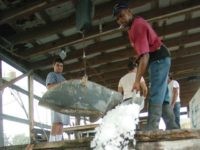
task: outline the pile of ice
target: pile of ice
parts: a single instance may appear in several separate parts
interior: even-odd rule
[[[128,144],[131,139],[134,143],[134,137],[136,126],[138,123],[139,118],[140,106],[136,104],[132,103],[133,104],[124,105],[120,105],[118,106],[114,109],[109,111],[104,117],[100,126],[95,129],[96,131],[95,137],[91,143],[91,148],[95,149],[96,150],[128,150]]]

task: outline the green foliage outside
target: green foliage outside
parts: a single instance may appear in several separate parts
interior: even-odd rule
[[[16,135],[12,138],[5,136],[3,136],[7,138],[4,138],[4,142],[5,146],[12,145],[21,145],[31,143],[28,141],[30,141],[29,137],[24,134],[18,134]]]

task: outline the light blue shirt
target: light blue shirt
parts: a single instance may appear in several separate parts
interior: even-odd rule
[[[48,74],[46,80],[46,86],[49,84],[54,84],[59,83],[63,81],[65,81],[65,79],[61,73],[51,72],[49,73]]]

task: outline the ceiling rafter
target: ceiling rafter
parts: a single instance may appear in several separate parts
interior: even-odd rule
[[[198,60],[195,63],[198,68],[198,61],[200,59],[199,53],[200,55],[199,46],[194,46],[192,47],[183,49],[179,49],[171,53],[172,55],[172,69],[175,65],[175,67],[177,66],[179,69],[179,70],[181,69],[178,64],[179,63],[185,62],[184,65],[188,63],[188,59],[187,61],[186,58],[185,51],[193,51],[193,55],[189,55],[191,56],[195,56],[191,58],[193,58],[192,62],[195,60],[193,59]],[[124,59],[124,60],[116,62],[112,62],[108,64],[110,65],[105,64],[94,68],[96,68],[96,70],[98,70],[99,74],[103,74],[107,72],[112,72],[114,70],[125,69],[127,68],[128,60],[129,59]],[[67,76],[75,77],[79,76],[81,71],[77,71],[72,73],[66,71],[65,73],[67,78]],[[181,62],[177,62],[177,57],[173,57],[174,53],[179,52],[177,51],[181,51],[183,52],[181,55],[180,53],[178,58],[182,57],[183,59],[182,58]],[[88,75],[89,77],[96,76],[96,74],[92,71],[88,70]],[[194,69],[197,67],[193,66],[193,67],[189,65],[191,71],[192,70],[194,72],[196,71],[192,69]],[[174,69],[176,69],[176,68],[173,69],[172,73],[174,71],[176,72],[178,72],[179,71]],[[188,71],[187,70],[186,67],[184,70]],[[183,67],[183,65],[181,64],[182,66],[180,67]],[[190,63],[188,64],[191,64],[191,60]],[[196,56],[197,54],[197,57],[194,57]],[[194,51],[195,50],[197,51]]]
[[[68,41],[73,41],[72,42],[76,39],[77,39],[77,36],[72,36],[72,38],[70,39],[67,37],[61,40],[58,40],[58,42],[48,43],[41,46],[38,46],[38,48],[33,48],[28,50],[28,48],[26,51],[22,51],[20,54],[24,53],[23,54],[23,57],[26,58],[27,58],[39,55],[45,53],[43,52],[48,52],[55,49],[58,49],[58,45],[62,45],[62,43],[64,43]],[[197,18],[190,21],[193,22],[188,25],[188,21],[184,21],[176,23],[173,24],[166,27],[164,31],[162,30],[163,28],[161,27],[157,28],[158,32],[158,34],[162,36],[165,34],[165,35],[174,33],[179,32],[183,30],[188,30],[194,28],[196,28],[200,26],[200,18]],[[81,53],[78,49],[77,51],[74,51],[70,52],[68,57],[69,59],[73,59],[81,56]],[[90,51],[92,50],[89,50],[90,48],[86,48],[86,53],[90,54],[94,51],[95,53],[95,49],[93,47],[97,48],[96,43],[92,46],[92,48],[91,49],[94,49],[91,53]],[[112,43],[112,41],[117,40],[121,42],[122,41],[124,41],[124,39],[123,37],[119,38],[121,37],[114,39],[110,40],[111,44],[108,45],[111,45]],[[100,42],[100,44],[104,44],[104,42]],[[48,63],[49,63],[49,60],[45,61]],[[128,41],[127,39],[127,43],[128,45]],[[69,43],[71,42],[67,42]],[[79,36],[80,38],[80,35]]]
[[[107,83],[108,80],[115,79],[119,80],[120,78],[128,72],[128,69],[126,68],[122,68],[114,71],[109,71],[103,74],[104,79]],[[191,73],[192,75],[194,71],[197,74],[195,75],[200,75],[200,66],[197,70],[196,68],[195,71],[189,68],[192,68],[193,66],[194,65],[190,64],[190,67],[188,66],[185,68],[189,70],[187,72],[183,72],[180,74],[175,74],[176,79],[175,77],[175,79],[179,80],[181,79],[185,79],[191,76]],[[89,79],[93,81],[98,82],[103,81],[100,79],[96,76],[91,76]],[[184,67],[185,66],[184,64],[175,69],[172,66],[171,70],[174,71],[178,71]]]
[[[87,55],[92,54],[96,52],[102,52],[115,47],[118,47],[118,45],[123,45],[120,43],[125,42],[125,44],[129,44],[129,40],[126,40],[126,38],[124,37],[117,37],[119,38],[114,38],[110,40],[108,40],[104,42],[99,42],[89,46],[85,48],[86,52]],[[187,25],[188,23],[184,21],[178,23],[174,23],[174,24],[168,26],[164,32],[162,32],[162,27],[158,28],[158,32],[161,36],[165,34],[167,35],[168,34],[179,32],[183,30],[188,30],[194,28],[196,28],[200,26],[200,18],[199,18],[192,20],[193,23],[188,26]],[[68,57],[67,58],[68,60],[76,58],[78,58],[82,57],[82,50],[80,49],[81,50],[72,51],[68,53]],[[49,59],[40,61],[39,64],[42,64],[42,66],[47,66],[52,59],[50,57]],[[50,47],[49,44],[45,44],[47,45],[44,45],[43,49],[47,49]],[[24,57],[25,59],[26,57],[26,53],[22,53]],[[107,43],[107,48],[104,48],[103,44],[104,45],[106,46]],[[34,50],[30,50],[33,51],[37,51],[36,49]],[[28,51],[27,54],[31,55],[30,54]],[[100,47],[98,46],[101,45]],[[42,50],[42,45],[41,48]],[[37,65],[36,68],[38,67]],[[125,39],[126,41],[124,41]],[[173,39],[172,41],[174,41]],[[113,43],[113,47],[112,45]],[[34,64],[33,66],[35,66]],[[119,42],[116,42],[117,41]]]
[[[27,31],[19,33],[9,38],[8,38],[11,42],[16,43],[22,43],[26,42],[31,41],[34,39],[35,39],[46,36],[51,34],[60,32],[65,30],[68,29],[74,28],[75,22],[74,18],[75,14],[74,12],[72,15],[67,18],[57,21],[56,21],[50,25],[46,25],[36,28],[35,28],[32,30]],[[114,6],[115,2],[113,1],[111,1],[107,3],[106,7],[105,9],[105,4],[97,5],[95,9],[95,13],[94,20],[99,20],[99,18],[105,17],[109,14],[110,16],[112,12],[112,8],[108,7],[109,6]],[[131,6],[134,4],[134,7],[140,6],[147,2],[145,0],[141,0],[139,1],[133,2],[133,4],[131,4]],[[102,13],[102,9],[104,10]],[[19,36],[20,34],[20,38]]]
[[[127,57],[132,56],[131,53],[133,50],[134,49],[130,48],[126,50],[122,49],[124,50],[115,51],[110,53],[105,54],[107,55],[103,57],[100,55],[99,55],[93,58],[88,58],[87,61],[94,65],[103,63],[113,61],[118,59],[129,58]],[[200,39],[200,34],[193,34],[189,36],[189,38],[185,36],[180,38],[180,41],[184,41],[185,43],[189,43],[196,39],[196,40]],[[166,44],[169,48],[177,45],[177,38],[173,38],[165,41]],[[71,69],[75,68],[78,69],[82,68],[80,64],[80,62],[76,62],[69,65],[72,66],[70,67]],[[38,68],[42,69],[45,67],[43,67],[44,65],[40,65],[43,63],[36,63],[34,66],[34,64],[32,65],[33,69],[35,68],[39,69]],[[49,71],[49,68],[52,66],[47,66],[45,65],[46,66],[45,69]],[[93,61],[92,63],[89,61]],[[67,63],[66,68],[68,64]],[[109,60],[106,60],[107,59]]]
[[[62,0],[51,2],[48,0],[36,0],[32,2],[28,2],[24,4],[23,5],[22,7],[9,9],[2,12],[1,13],[1,17],[0,24],[10,21],[14,19],[16,19],[20,17],[29,15],[40,11],[53,6],[58,5],[67,1],[68,0]]]

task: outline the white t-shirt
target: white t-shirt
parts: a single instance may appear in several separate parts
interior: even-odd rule
[[[120,79],[118,87],[122,87],[123,89],[123,99],[126,99],[132,97],[133,93],[132,91],[133,85],[135,81],[136,76],[136,72],[132,71],[133,72],[130,72],[125,75]],[[144,78],[142,78],[141,81],[144,81]]]
[[[172,96],[173,88],[177,88],[178,90],[178,95],[176,101],[176,102],[180,102],[180,88],[179,83],[175,80],[171,80],[169,84],[168,85],[169,90],[170,102],[172,102]]]

